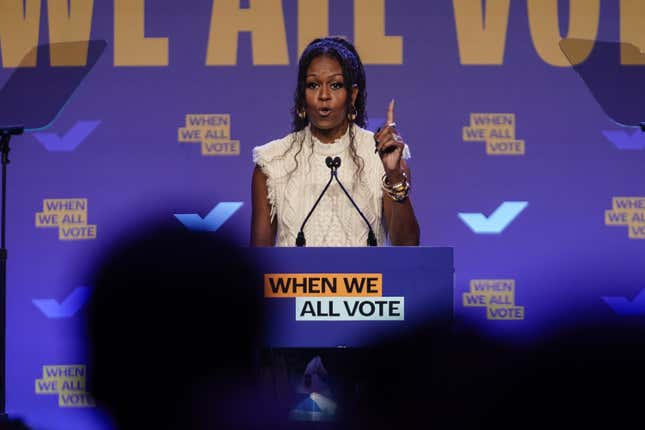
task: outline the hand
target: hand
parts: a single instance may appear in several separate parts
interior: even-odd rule
[[[376,144],[375,152],[378,152],[384,166],[385,172],[392,181],[399,181],[402,177],[401,160],[403,151],[405,144],[402,138],[396,131],[396,124],[394,120],[394,99],[388,105],[386,120],[386,124],[378,130],[374,137]]]

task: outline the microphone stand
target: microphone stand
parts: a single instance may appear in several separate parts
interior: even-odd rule
[[[327,157],[326,162],[327,167],[329,167],[331,171],[329,180],[302,224],[296,239],[296,246],[301,247],[306,245],[306,242],[303,230],[305,225],[312,214],[314,210],[327,190],[331,183],[334,177],[336,168],[331,158],[332,157]]]
[[[8,157],[10,150],[9,142],[12,136],[22,134],[24,130],[24,126],[16,126],[14,127],[0,128],[0,147],[2,170],[1,201],[0,215],[0,355],[1,359],[0,366],[0,421],[7,421],[6,406],[6,265],[7,261],[6,236],[6,201],[7,167],[10,161]]]
[[[352,198],[340,181],[337,175],[337,171],[341,164],[341,158],[335,157],[332,161],[332,157],[327,157],[325,161],[328,168],[330,168],[330,178],[302,224],[296,239],[296,246],[300,247],[305,246],[306,242],[303,230],[305,225],[333,180],[335,178],[337,182],[354,207],[365,222],[369,230],[368,234],[367,245],[370,246],[377,246],[377,241],[373,230],[369,222]]]
[[[377,246],[377,241],[373,230],[369,222],[357,205],[343,185],[340,181],[337,175],[337,170],[341,163],[341,159],[339,157],[335,157],[333,161],[334,168],[332,171],[332,175],[336,180],[342,190],[348,198],[359,214],[365,222],[369,230],[368,234],[367,243],[368,246]]]

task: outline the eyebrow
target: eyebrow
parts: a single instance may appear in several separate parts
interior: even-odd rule
[[[332,77],[339,76],[343,76],[343,74],[341,73],[337,73],[330,76]],[[310,74],[306,75],[306,77],[310,77],[311,76],[316,77],[319,75],[313,74]]]

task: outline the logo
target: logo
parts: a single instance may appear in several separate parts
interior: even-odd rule
[[[214,207],[204,218],[195,213],[189,214],[175,214],[174,216],[185,226],[191,230],[215,232],[244,204],[241,202],[221,202]]]
[[[458,217],[476,234],[500,234],[527,206],[529,202],[519,201],[511,201],[509,202],[504,202],[488,217],[481,213],[458,213]]]
[[[43,146],[47,151],[54,152],[68,152],[72,151],[78,146],[97,128],[101,121],[78,121],[62,138],[56,133],[35,132],[33,135]]]
[[[185,126],[178,129],[178,141],[184,143],[201,143],[201,154],[204,156],[213,156],[236,155],[240,155],[240,144],[239,140],[232,140],[230,129],[230,114],[187,114],[185,120]]]
[[[383,297],[382,274],[264,274],[264,298],[295,298],[295,321],[301,321],[404,321],[404,297]]]
[[[614,197],[612,200],[612,210],[605,210],[605,226],[627,226],[629,239],[645,239],[645,197]]]
[[[645,315],[645,289],[642,289],[631,301],[627,298],[622,296],[604,296],[600,298],[617,314],[623,316],[638,316]]]
[[[525,316],[525,310],[524,306],[515,306],[515,279],[474,279],[470,281],[470,292],[463,294],[463,307],[482,307],[486,308],[486,318],[489,320],[523,320]]]
[[[58,407],[64,407],[74,408],[85,407],[95,407],[95,402],[86,391],[86,365],[46,365],[42,367],[42,378],[35,379],[35,393],[39,395],[58,395]]]
[[[638,130],[630,134],[623,130],[603,131],[603,135],[619,150],[640,150],[645,149],[645,132]]]
[[[515,114],[509,113],[470,113],[470,125],[462,128],[462,137],[464,142],[485,142],[486,155],[500,155],[521,156],[525,154],[525,144],[524,140],[517,140],[515,136],[516,119]]]
[[[86,287],[76,287],[61,304],[54,299],[33,299],[32,302],[46,317],[52,319],[67,318],[71,318],[82,308],[87,301],[90,295],[90,290]]]
[[[36,212],[35,219],[37,228],[58,228],[59,232],[59,240],[79,240],[96,239],[97,227],[96,225],[87,224],[88,217],[87,213],[88,207],[88,200],[85,198],[71,198],[67,199],[47,199],[43,200],[43,212]]]

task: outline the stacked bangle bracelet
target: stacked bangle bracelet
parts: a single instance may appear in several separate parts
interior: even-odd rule
[[[382,178],[382,188],[385,193],[391,198],[396,201],[400,202],[404,200],[408,197],[410,188],[410,184],[407,179],[407,175],[402,171],[403,176],[403,180],[396,184],[390,184],[386,174],[384,174]]]

